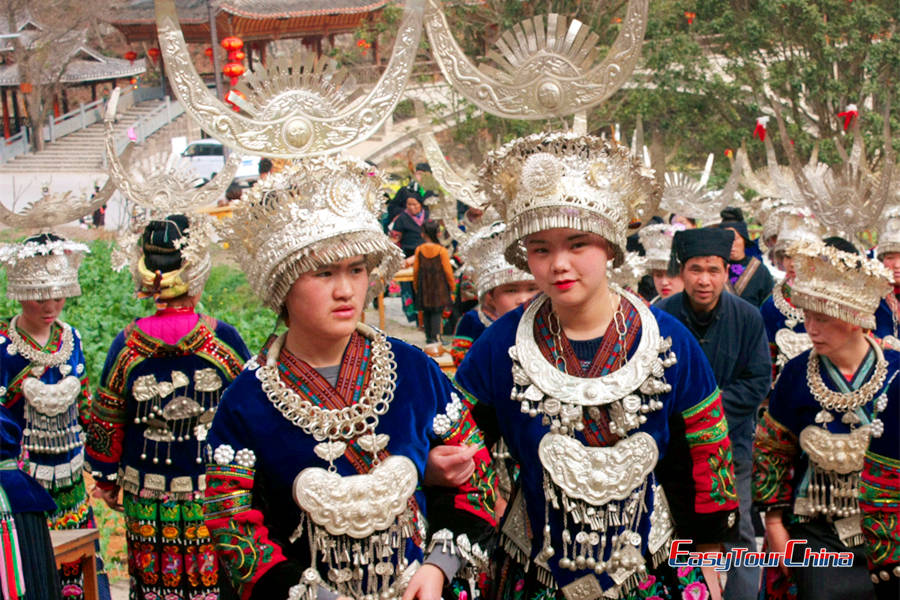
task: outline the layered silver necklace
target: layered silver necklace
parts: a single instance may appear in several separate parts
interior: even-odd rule
[[[800,432],[799,445],[809,458],[808,484],[805,496],[798,496],[793,511],[805,519],[821,515],[832,518],[839,538],[849,547],[863,542],[858,501],[859,475],[863,467],[865,453],[872,437],[880,437],[884,429],[883,422],[876,416],[886,408],[887,400],[886,391],[876,400],[875,395],[885,386],[887,378],[887,363],[878,343],[866,337],[875,354],[875,365],[869,380],[856,390],[841,392],[828,389],[821,376],[819,356],[814,349],[808,357],[806,379],[808,388],[821,409],[815,416],[815,424],[807,426]],[[826,428],[835,418],[834,412],[841,415],[841,422],[849,427],[850,433],[833,433]],[[872,418],[865,413],[864,407],[874,399]]]
[[[633,356],[613,372],[598,378],[583,378],[570,375],[547,361],[534,338],[535,318],[548,297],[536,299],[525,311],[518,327],[515,346],[508,351],[513,361],[513,387],[511,399],[520,404],[521,411],[535,418],[539,416],[549,429],[539,443],[538,454],[544,470],[545,518],[542,548],[537,559],[544,562],[559,552],[559,567],[570,571],[593,570],[569,585],[599,586],[595,576],[604,573],[612,578],[619,590],[627,591],[647,572],[639,530],[642,520],[665,501],[652,473],[658,459],[658,448],[651,434],[633,431],[646,421],[648,413],[662,409],[663,403],[657,398],[673,389],[664,379],[665,369],[677,363],[670,338],[662,338],[655,318],[641,300],[617,286],[610,285],[611,291],[635,307],[642,322],[641,337]],[[623,438],[614,445],[602,447],[585,446],[574,435],[584,428],[585,415],[596,420],[602,409],[608,410],[610,432]],[[669,534],[673,531],[671,521],[651,518],[653,547],[647,546],[652,555],[663,549]],[[562,518],[561,547],[554,548],[550,523],[551,506]]]
[[[278,359],[285,341],[284,333],[270,346],[266,363],[255,372],[268,398],[284,417],[316,440],[315,455],[329,463],[329,468],[307,467],[299,473],[293,482],[294,497],[303,514],[291,542],[306,532],[315,563],[324,565],[325,577],[315,565],[307,569],[301,582],[291,590],[292,598],[315,598],[318,586],[329,588],[341,595],[362,600],[389,600],[401,597],[418,564],[409,562],[405,556],[406,544],[420,531],[410,501],[418,485],[418,471],[411,459],[401,455],[391,455],[382,460],[378,455],[389,443],[389,435],[376,433],[380,417],[388,412],[396,387],[396,362],[390,345],[384,333],[360,323],[356,329],[371,341],[370,377],[366,388],[357,402],[340,409],[324,409],[297,393],[283,382],[278,369]],[[372,455],[372,468],[364,474],[341,476],[333,463],[354,440],[366,452]]]

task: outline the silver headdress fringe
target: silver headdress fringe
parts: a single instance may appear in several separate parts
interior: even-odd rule
[[[234,256],[248,277],[248,282],[266,306],[279,313],[289,288],[300,274],[357,255],[365,255],[370,279],[370,297],[376,294],[381,281],[389,279],[402,265],[402,252],[383,232],[376,216],[382,179],[371,166],[349,157],[327,156],[296,161],[247,190],[235,207],[235,215],[220,224],[220,230]]]
[[[647,220],[658,205],[660,190],[649,169],[644,169],[625,146],[619,146],[596,137],[567,134],[537,134],[512,141],[490,154],[480,170],[479,177],[483,192],[507,223],[507,260],[517,268],[528,270],[523,238],[536,232],[556,228],[571,228],[600,235],[612,245],[614,250],[614,266],[620,265],[624,258],[626,231],[631,220]]]
[[[7,297],[13,300],[45,300],[80,296],[82,292],[78,279],[78,270],[85,254],[89,252],[89,248],[81,243],[65,240],[57,240],[41,244],[34,242],[14,244],[6,244],[0,247],[0,262],[7,270]]]
[[[792,285],[791,300],[799,308],[819,312],[866,329],[874,329],[876,324],[874,314],[881,300],[892,288],[891,273],[880,262],[858,255],[841,251],[821,243],[803,241],[794,244],[787,249],[787,254],[793,258],[797,277]]]

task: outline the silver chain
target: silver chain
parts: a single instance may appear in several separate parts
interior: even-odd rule
[[[257,369],[257,378],[262,382],[262,388],[274,406],[281,412],[283,416],[318,441],[343,439],[350,440],[375,432],[380,416],[387,412],[394,396],[397,375],[394,355],[384,333],[370,328],[365,328],[372,332],[372,355],[370,361],[372,371],[367,387],[358,401],[340,409],[328,409],[317,406],[287,386],[281,378],[277,365],[278,357],[284,344],[285,333],[275,340],[269,350],[266,364]]]
[[[807,384],[816,401],[825,409],[840,412],[853,411],[869,402],[881,388],[887,376],[887,362],[880,347],[871,338],[866,338],[876,353],[876,365],[872,377],[858,389],[848,393],[837,392],[827,388],[821,376],[818,355],[816,351],[812,350],[809,356],[807,364]]]
[[[74,347],[72,326],[57,320],[62,329],[62,342],[58,350],[54,352],[46,352],[36,349],[23,339],[17,330],[17,323],[20,315],[16,315],[10,321],[8,335],[11,342],[16,351],[33,364],[47,368],[59,366],[68,362]]]

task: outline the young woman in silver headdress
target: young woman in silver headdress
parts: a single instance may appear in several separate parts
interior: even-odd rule
[[[766,510],[766,535],[770,551],[786,552],[792,562],[781,568],[795,580],[799,599],[874,598],[877,587],[879,597],[897,598],[900,569],[900,443],[897,436],[900,425],[900,353],[882,348],[866,331],[875,327],[874,313],[882,296],[890,289],[889,271],[875,261],[816,242],[798,242],[788,248],[796,274],[792,287],[792,300],[805,314],[805,325],[813,346],[785,364],[769,400],[769,408],[757,428],[754,449],[754,500]],[[805,550],[850,553],[853,566],[803,564]],[[774,578],[767,578],[766,596],[775,598]]]
[[[457,325],[451,350],[454,365],[459,366],[468,350],[490,324],[503,315],[534,297],[539,292],[532,275],[509,264],[503,256],[503,234],[506,225],[498,221],[481,228],[465,242],[462,250],[467,270],[473,279],[479,304],[464,314]]]
[[[85,427],[89,418],[91,396],[80,335],[77,329],[58,319],[68,298],[82,295],[77,271],[88,248],[84,244],[68,241],[52,234],[42,234],[26,239],[23,243],[6,245],[0,251],[0,259],[6,268],[8,298],[20,301],[21,314],[0,322],[0,389],[4,404],[23,431],[23,448],[29,472],[54,498],[57,508],[48,518],[51,530],[96,527],[81,472],[84,464]],[[60,572],[64,594],[77,598],[83,595],[81,566],[78,562],[63,566]]]
[[[140,297],[152,297],[156,304],[155,314],[136,320],[116,336],[108,352],[91,417],[88,451],[89,466],[98,485],[95,493],[111,507],[124,511],[131,598],[137,600],[171,599],[176,600],[213,600],[219,597],[219,574],[214,547],[203,520],[202,498],[204,487],[203,443],[223,392],[239,373],[250,354],[235,327],[195,311],[210,269],[209,236],[201,218],[174,214],[145,226],[139,241],[132,238],[125,248]],[[124,490],[122,506],[118,495]]]
[[[503,553],[496,559],[493,598],[593,600],[609,597],[707,597],[709,591],[698,568],[667,566],[670,539],[676,534],[702,545],[723,542],[735,527],[737,503],[730,448],[720,395],[705,356],[691,335],[673,318],[650,307],[634,295],[608,283],[606,265],[624,260],[626,226],[657,189],[626,151],[593,137],[543,134],[513,141],[490,155],[479,176],[490,199],[507,222],[506,257],[511,264],[532,274],[542,293],[525,308],[515,309],[493,323],[472,347],[456,374],[456,384],[469,398],[490,442],[502,437],[521,469],[517,492],[511,500],[501,525]]]
[[[288,330],[268,343],[226,392],[207,439],[212,454],[207,470],[206,518],[222,561],[243,599],[329,598],[437,600],[446,581],[453,579],[464,560],[477,560],[475,537],[493,526],[493,477],[481,436],[456,391],[434,362],[417,349],[359,322],[366,302],[382,279],[389,278],[402,261],[402,254],[381,229],[376,218],[378,179],[366,164],[334,157],[296,162],[247,191],[234,218],[226,222],[225,236],[260,299],[283,317]],[[475,467],[458,490],[428,490],[423,484],[428,451],[440,445],[473,445]]]

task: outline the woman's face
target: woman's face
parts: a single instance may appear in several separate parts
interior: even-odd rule
[[[38,301],[40,300],[24,300],[19,302],[22,308],[22,315],[19,319],[24,325],[27,330],[37,331],[45,329],[57,319],[61,313],[65,304],[65,298]]]
[[[407,198],[406,203],[406,208],[409,213],[413,215],[418,215],[422,211],[423,207],[419,200],[413,196]]]
[[[361,317],[369,284],[369,280],[364,257],[358,255],[300,275],[289,290],[285,300],[288,328],[300,330],[306,335],[321,339],[338,339],[351,335]]]
[[[830,358],[843,348],[857,336],[862,334],[862,329],[858,326],[815,311],[805,310],[805,320],[804,325],[816,352]]]
[[[680,275],[669,275],[666,269],[654,269],[651,274],[657,294],[662,298],[666,298],[676,293],[683,291],[684,287],[683,281]]]
[[[498,286],[494,288],[487,294],[489,303],[493,310],[496,318],[498,318],[534,297],[539,291],[537,284],[533,281],[522,281],[520,282],[514,282]]]
[[[525,241],[529,268],[539,289],[548,295],[556,306],[577,307],[589,302],[601,288],[607,286],[607,261],[613,256],[611,247],[605,239],[598,235],[577,230],[560,228],[547,230],[528,236]]]

